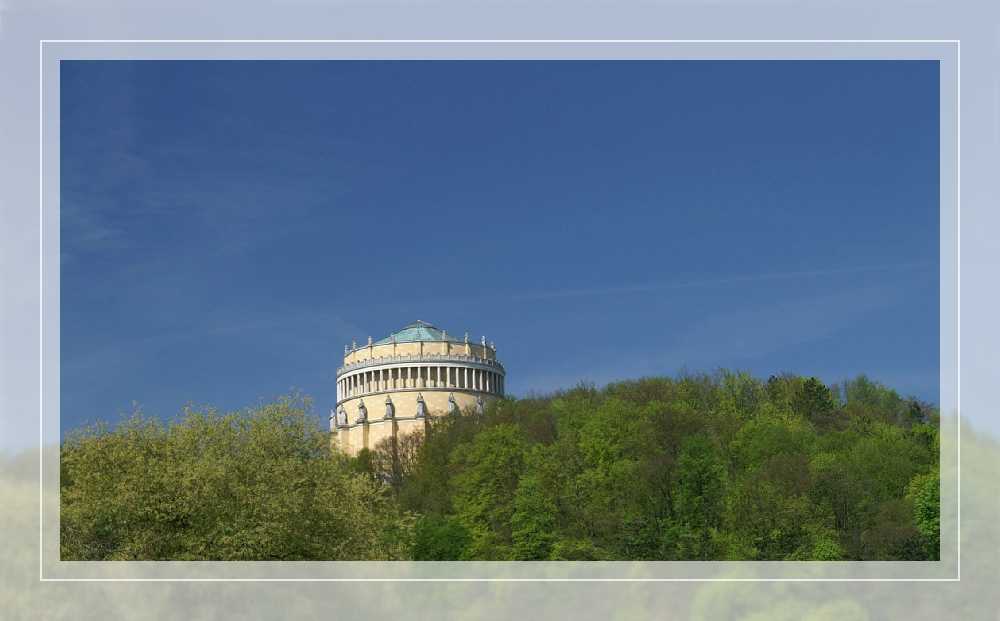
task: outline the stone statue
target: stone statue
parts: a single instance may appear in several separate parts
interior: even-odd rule
[[[484,348],[486,347],[486,342],[485,335],[483,335],[482,338],[481,343]]]
[[[395,338],[394,333],[391,333],[390,338],[392,343],[395,343]]]
[[[368,340],[368,347],[371,347],[372,345],[372,337],[373,336],[369,335]]]
[[[448,400],[448,412],[451,413],[456,412],[457,406],[454,395],[455,394],[451,393]]]
[[[362,423],[367,422],[367,411],[362,398],[359,403],[358,410],[358,423]]]
[[[480,417],[484,416],[484,401],[481,395],[476,398],[477,400],[476,411],[478,416]]]
[[[468,344],[470,340],[469,338],[469,334],[467,331],[465,334],[465,343]]]
[[[356,344],[356,340],[352,340],[352,351],[356,350],[357,349]]]
[[[419,418],[424,418],[426,415],[426,408],[422,394],[418,394],[417,402],[416,417]]]
[[[345,344],[344,353],[345,356],[347,356],[349,351],[349,346]]]
[[[338,426],[347,426],[348,424],[346,411],[342,405],[341,405],[338,412]]]
[[[385,403],[386,407],[385,418],[386,420],[390,420],[394,418],[394,406],[390,397],[387,397]]]

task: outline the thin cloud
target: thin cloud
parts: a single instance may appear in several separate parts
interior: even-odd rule
[[[925,263],[900,263],[886,265],[779,273],[763,274],[675,283],[666,283],[599,288],[513,296],[502,299],[515,301],[541,299],[552,299],[628,293],[641,293],[670,290],[738,284],[749,282],[787,279],[808,278],[833,275],[839,275],[931,266]]]
[[[759,358],[770,355],[789,347],[819,341],[863,320],[874,312],[895,305],[902,297],[899,292],[881,287],[869,287],[847,291],[837,291],[798,299],[775,302],[766,306],[723,314],[708,318],[690,327],[679,339],[680,354],[690,358],[726,359]]]
[[[469,297],[433,300],[413,303],[419,306],[491,302],[510,302],[564,299],[578,297],[603,296],[621,294],[634,294],[722,286],[754,282],[814,278],[818,277],[886,271],[938,267],[934,264],[917,262],[908,262],[867,266],[771,273],[680,282],[640,284],[534,293],[500,296]],[[392,304],[398,308],[398,301]]]
[[[510,382],[511,388],[518,391],[519,386],[542,392],[569,387],[582,379],[602,385],[608,382],[645,376],[672,376],[685,365],[695,369],[710,370],[717,367],[744,368],[793,347],[822,342],[864,321],[874,313],[896,305],[903,297],[897,290],[875,287],[853,289],[833,291],[798,299],[786,300],[709,316],[678,330],[675,336],[651,344],[652,348],[609,355],[596,365],[572,364],[570,368],[548,369]]]

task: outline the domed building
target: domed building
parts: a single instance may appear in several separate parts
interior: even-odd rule
[[[358,347],[356,342],[350,347],[345,346],[344,363],[337,371],[337,407],[331,416],[331,429],[342,450],[354,456],[363,448],[373,448],[379,440],[406,432],[426,429],[432,416],[471,406],[479,411],[503,397],[505,374],[503,364],[498,361],[493,343],[487,345],[485,335],[479,343],[470,342],[468,332],[461,339],[422,321],[417,321],[381,340]]]

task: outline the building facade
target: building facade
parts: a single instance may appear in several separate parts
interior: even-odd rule
[[[416,430],[424,431],[432,416],[470,407],[479,411],[503,397],[505,374],[503,364],[498,361],[493,343],[487,345],[485,335],[479,343],[470,342],[468,333],[461,339],[426,322],[418,321],[375,343],[369,336],[367,345],[345,347],[344,364],[337,371],[337,407],[331,414],[331,432],[342,450],[354,456],[363,448],[372,449],[381,439]]]

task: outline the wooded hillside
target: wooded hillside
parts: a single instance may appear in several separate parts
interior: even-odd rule
[[[405,434],[352,458],[331,449],[306,400],[287,398],[237,414],[187,410],[168,426],[137,414],[114,427],[88,427],[71,436],[62,448],[62,535],[64,559],[182,559],[649,560],[931,560],[939,557],[939,416],[937,408],[861,376],[827,388],[819,379],[786,375],[762,381],[744,372],[720,372],[614,383],[600,390],[588,384],[547,396],[503,400],[480,417],[468,411],[436,419],[426,437]]]
[[[414,555],[418,559],[773,560],[917,560],[938,558],[939,492],[938,412],[935,408],[861,376],[828,389],[818,379],[783,376],[761,381],[745,373],[721,372],[615,383],[601,390],[585,385],[550,397],[507,400],[488,411],[482,421],[469,413],[438,422],[418,449],[412,439],[394,450],[389,442],[376,447],[374,460],[383,479],[391,483],[400,508],[423,515],[416,528]]]

